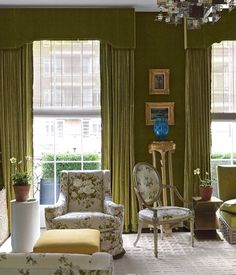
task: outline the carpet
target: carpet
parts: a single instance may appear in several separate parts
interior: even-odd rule
[[[173,233],[171,237],[165,237],[164,240],[159,240],[158,249],[158,258],[154,258],[153,247],[153,235],[150,233],[143,233],[136,247],[132,246],[136,238],[136,234],[124,234],[123,236],[124,246],[126,253],[123,258],[114,260],[115,271],[115,275],[147,275],[164,274],[183,275],[181,274],[192,275],[229,275],[233,274],[236,275],[236,245],[230,245],[227,241],[213,240],[195,241],[195,245],[193,249],[190,244],[190,233]]]

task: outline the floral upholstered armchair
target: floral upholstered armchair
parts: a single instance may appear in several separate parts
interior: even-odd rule
[[[111,255],[116,256],[124,253],[122,236],[123,226],[124,207],[111,201],[110,171],[106,170],[102,170],[98,171],[62,171],[60,181],[60,195],[58,201],[55,206],[45,208],[46,229],[65,229],[88,228],[96,229],[100,231],[101,241],[101,251],[110,253]]]

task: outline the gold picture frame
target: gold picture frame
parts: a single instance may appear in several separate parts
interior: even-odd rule
[[[174,125],[174,102],[157,102],[159,103],[151,102],[146,102],[146,125],[153,125],[154,123],[155,117],[159,116],[163,116],[167,117],[168,121],[168,125]]]
[[[162,95],[169,94],[169,73],[170,75],[169,69],[150,69],[149,72],[149,94],[154,95]]]

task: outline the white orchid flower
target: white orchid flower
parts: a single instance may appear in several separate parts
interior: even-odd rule
[[[11,159],[10,157],[10,162],[13,164],[15,164],[17,160],[16,158],[12,157]]]
[[[25,158],[28,162],[29,161],[33,158],[30,156],[25,156]]]
[[[194,175],[200,175],[200,168],[198,168],[194,170]]]

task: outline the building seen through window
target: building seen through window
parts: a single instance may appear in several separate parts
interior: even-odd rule
[[[61,170],[77,170],[99,169],[101,160],[101,127],[100,104],[100,46],[99,41],[40,41],[34,43],[33,47],[34,63],[34,96],[33,100],[34,116],[34,125],[33,129],[34,145],[34,154],[35,162],[39,164],[38,169],[40,173],[40,203],[46,205],[55,203],[58,197],[59,185],[59,176]]]

